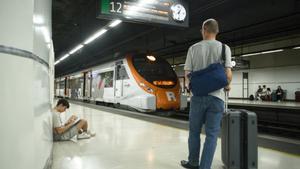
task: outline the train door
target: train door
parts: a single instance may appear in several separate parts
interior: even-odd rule
[[[59,91],[58,96],[63,97],[65,96],[65,79],[60,79],[59,86]]]
[[[91,96],[91,88],[92,84],[91,86],[92,82],[91,84],[92,79],[91,76],[91,72],[86,72],[84,78],[84,91],[83,95],[84,99],[89,99]]]
[[[116,71],[114,72],[116,72],[116,76],[114,77],[116,77],[115,82],[116,86],[115,84],[115,95],[116,99],[120,98],[122,97],[123,89],[123,81],[120,77],[120,73],[119,72],[121,65],[117,65],[116,67]],[[118,100],[117,102],[119,102]]]
[[[242,89],[243,87],[242,94],[243,99],[244,98],[248,98],[249,96],[249,83],[248,76],[249,78],[248,73],[249,72],[243,72],[242,79],[243,79],[242,84]]]
[[[128,87],[130,86],[129,83],[129,78],[125,68],[123,64],[120,64],[116,66],[116,82],[115,95],[118,100],[119,97],[119,100],[123,97],[127,95],[128,91]]]
[[[79,87],[77,93],[78,91],[78,99],[83,99],[84,87],[84,76],[81,76],[79,79],[79,85],[81,85],[77,87]]]
[[[56,79],[54,82],[54,96],[57,96],[57,92],[56,92],[58,89],[58,84],[57,86],[58,83]]]
[[[68,81],[68,77],[65,77],[65,84],[64,82],[65,85],[64,90],[65,88],[64,93],[64,97],[68,97],[69,93]]]

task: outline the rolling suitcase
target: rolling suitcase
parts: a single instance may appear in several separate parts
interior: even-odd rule
[[[257,169],[257,121],[256,114],[252,112],[245,110],[228,110],[228,94],[226,91],[225,108],[225,113],[222,119],[221,137],[222,143],[221,148],[222,146],[222,160],[224,164],[226,169]]]

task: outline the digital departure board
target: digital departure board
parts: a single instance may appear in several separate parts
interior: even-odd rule
[[[99,4],[98,5],[98,18],[109,19],[116,19],[118,18],[122,20],[141,22],[162,24],[174,26],[184,27],[188,27],[189,23],[189,11],[188,4],[186,0],[98,0]]]

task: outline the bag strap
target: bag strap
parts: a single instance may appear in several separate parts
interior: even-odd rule
[[[224,104],[225,108],[225,113],[228,113],[228,104],[229,96],[229,92],[227,91],[225,91],[225,100]]]
[[[222,43],[222,49],[221,54],[221,58],[223,62],[223,63],[225,67],[226,58],[225,54],[226,56],[225,51],[226,49],[225,44]]]

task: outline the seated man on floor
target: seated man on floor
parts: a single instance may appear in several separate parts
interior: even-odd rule
[[[70,107],[69,102],[65,99],[59,99],[56,106],[53,110],[52,116],[53,118],[53,128],[54,138],[53,136],[54,141],[63,141],[70,140],[75,141],[78,139],[85,139],[90,138],[90,137],[95,135],[95,133],[91,133],[88,129],[88,124],[86,120],[80,118],[73,115],[69,118],[63,118],[67,116],[65,111]]]

